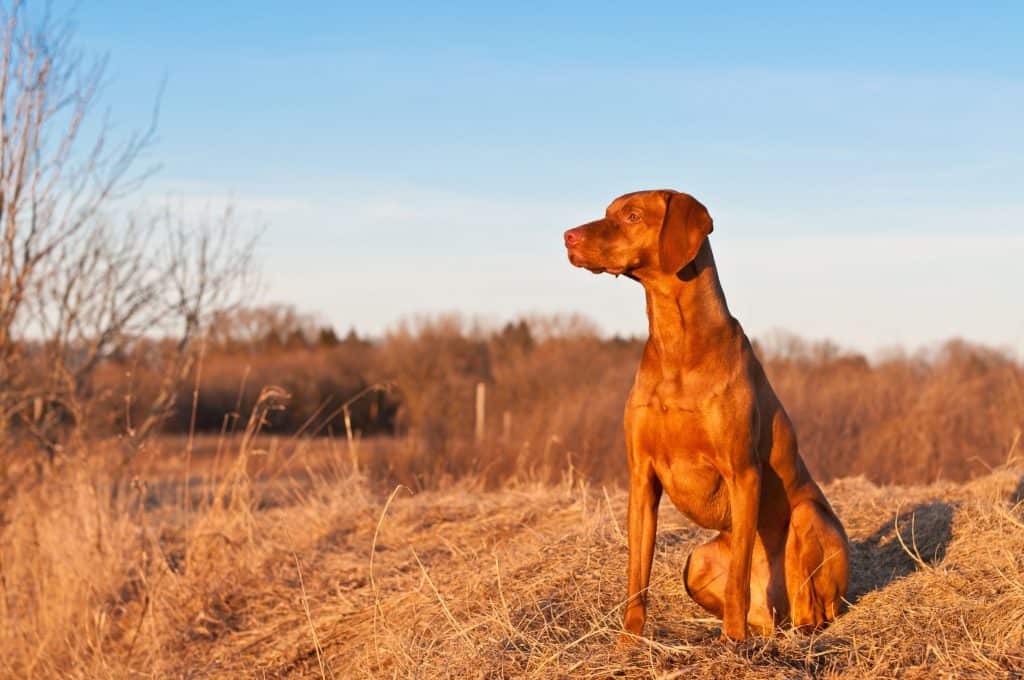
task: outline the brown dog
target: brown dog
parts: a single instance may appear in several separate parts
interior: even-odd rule
[[[630,477],[628,597],[624,617],[625,633],[640,635],[646,619],[646,597],[653,556],[659,503],[663,489],[681,512],[702,527],[718,530],[719,535],[690,554],[683,574],[687,591],[699,605],[723,620],[723,637],[745,639],[749,626],[764,635],[786,621],[798,628],[818,628],[837,616],[847,587],[848,543],[844,529],[799,456],[794,429],[741,328],[727,308],[708,238],[713,222],[705,207],[690,195],[669,190],[630,193],[613,200],[604,218],[566,231],[564,237],[571,264],[599,273],[626,274],[645,288],[650,335],[624,413]]]

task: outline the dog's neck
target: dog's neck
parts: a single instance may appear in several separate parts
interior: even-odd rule
[[[665,274],[659,271],[646,272],[637,277],[643,285],[646,294],[650,339],[661,359],[662,369],[678,373],[680,367],[688,367],[700,362],[736,332],[736,324],[728,309],[709,242],[705,240],[694,260],[675,275]]]

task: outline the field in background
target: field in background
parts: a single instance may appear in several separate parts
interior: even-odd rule
[[[786,631],[734,647],[716,642],[719,626],[687,597],[680,576],[691,547],[709,536],[664,504],[653,579],[648,638],[625,650],[615,649],[625,581],[624,491],[565,473],[557,484],[510,477],[500,489],[484,490],[484,481],[470,475],[415,494],[402,486],[386,495],[353,470],[345,449],[242,436],[223,442],[220,456],[196,466],[187,486],[184,449],[138,463],[132,475],[114,474],[94,456],[64,463],[57,474],[5,488],[5,519],[0,531],[0,675],[7,677],[115,678],[210,677],[649,677],[868,677],[1009,676],[1024,669],[1024,472],[1012,464],[964,484],[881,488],[860,477],[836,481],[825,487],[853,541],[850,609],[828,630],[810,637]],[[5,460],[8,481],[19,474],[19,461]]]
[[[511,474],[556,482],[567,467],[595,482],[618,483],[624,478],[622,410],[643,347],[641,340],[601,337],[587,321],[576,318],[533,318],[488,328],[454,316],[424,319],[406,324],[379,338],[341,337],[292,311],[272,308],[223,319],[213,328],[193,374],[180,384],[174,411],[164,425],[164,435],[185,437],[193,429],[208,439],[239,430],[266,385],[277,385],[290,395],[286,408],[269,413],[266,432],[284,437],[297,433],[344,441],[350,431],[373,478],[389,485],[401,483],[420,489],[469,474],[497,487]],[[1024,425],[1024,366],[1009,353],[956,340],[911,354],[897,351],[869,358],[831,344],[778,334],[755,340],[755,348],[796,427],[802,451],[813,473],[823,480],[860,474],[878,483],[924,483],[942,479],[967,480],[1003,462]],[[141,420],[160,383],[160,375],[147,373],[146,354],[128,354],[105,361],[91,389],[98,397],[86,424],[95,436],[110,436]],[[487,394],[481,439],[476,432],[476,397],[480,384]]]

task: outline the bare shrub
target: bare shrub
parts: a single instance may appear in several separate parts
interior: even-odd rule
[[[1024,425],[1024,368],[1004,352],[953,340],[930,352],[886,358],[872,365],[864,356],[808,346],[797,351],[767,353],[766,370],[795,423],[802,448],[813,471],[827,479],[861,473],[878,482],[921,482],[945,478],[961,480],[986,471],[1004,461]]]
[[[147,353],[147,369],[161,376],[139,420],[122,422],[125,456],[136,450],[172,409],[179,385],[192,367],[195,341],[208,314],[237,300],[250,267],[253,242],[243,238],[230,210],[211,219],[186,219],[182,210],[126,210],[123,200],[151,171],[137,166],[154,139],[154,127],[114,141],[108,120],[94,120],[105,62],[91,61],[75,50],[69,23],[30,13],[20,2],[0,10],[0,310],[0,438],[29,437],[52,458],[70,442],[78,446],[96,424],[109,425],[111,411],[94,378],[102,364]]]

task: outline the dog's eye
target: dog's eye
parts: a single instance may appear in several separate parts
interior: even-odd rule
[[[631,223],[635,223],[640,221],[641,218],[638,212],[632,212],[627,215],[627,221]]]

